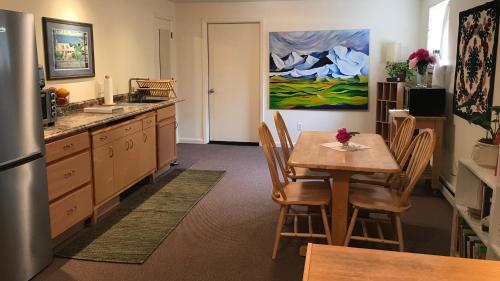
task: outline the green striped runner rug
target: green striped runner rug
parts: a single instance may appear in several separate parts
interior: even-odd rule
[[[175,228],[189,212],[210,190],[223,176],[225,172],[221,171],[195,170],[189,169],[187,170],[174,170],[168,175],[159,179],[156,183],[142,187],[123,201],[119,206],[95,226],[88,227],[79,232],[74,239],[62,245],[55,250],[56,256],[85,260],[137,264],[144,263],[153,252],[161,243]]]

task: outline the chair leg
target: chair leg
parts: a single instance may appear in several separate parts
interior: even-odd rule
[[[323,204],[321,207],[321,211],[323,223],[324,228],[328,245],[332,245],[332,242],[330,230],[328,222],[328,218],[326,212],[325,207]]]
[[[286,214],[287,207],[282,205],[280,209],[280,213],[276,227],[275,238],[273,250],[272,259],[274,260],[276,257],[278,249],[280,239],[281,235],[281,231],[283,226]]]
[[[359,209],[358,207],[354,207],[354,210],[351,219],[346,236],[344,244],[344,246],[348,246],[351,238],[354,227],[356,223],[356,220],[358,215]]]
[[[404,241],[402,227],[401,219],[399,214],[395,213],[394,216],[395,218],[397,231],[399,244],[399,248],[400,252],[404,252]]]
[[[395,218],[394,213],[390,213],[392,214],[389,214],[389,217],[391,221],[391,224],[393,228],[393,233],[394,241],[398,236],[397,227],[397,223]]]

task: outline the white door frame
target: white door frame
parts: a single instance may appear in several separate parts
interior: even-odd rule
[[[263,68],[264,54],[263,50],[264,36],[263,28],[264,22],[262,18],[249,18],[247,19],[240,19],[236,20],[232,19],[212,19],[208,20],[206,19],[202,20],[202,101],[203,105],[202,120],[202,131],[203,143],[209,143],[210,130],[209,107],[209,99],[208,95],[209,85],[209,71],[208,28],[208,24],[228,24],[259,23],[260,42],[259,47],[260,58],[259,65],[259,109],[260,122],[264,120],[262,107],[263,101]]]
[[[154,79],[160,79],[160,71],[159,48],[159,43],[158,30],[164,28],[169,28],[173,34],[175,29],[175,24],[173,20],[169,18],[166,18],[155,16],[153,25],[154,47],[154,67],[155,65],[154,74],[155,75]],[[175,52],[176,54],[175,33],[173,38],[171,39],[170,44],[170,61],[171,75],[176,79],[176,65]]]

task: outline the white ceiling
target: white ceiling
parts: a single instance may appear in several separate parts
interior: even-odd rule
[[[171,2],[182,3],[186,3],[205,2],[262,2],[281,1],[300,1],[298,0],[170,0]]]

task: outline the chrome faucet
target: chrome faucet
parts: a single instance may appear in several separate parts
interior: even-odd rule
[[[132,81],[143,80],[149,80],[149,78],[130,78],[129,81],[129,85],[128,100],[130,103],[131,99],[131,95],[133,95],[136,93],[133,90],[132,85]]]

